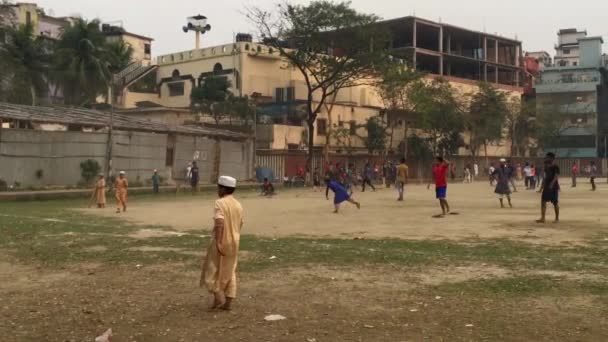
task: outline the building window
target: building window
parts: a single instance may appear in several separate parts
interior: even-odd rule
[[[574,66],[577,66],[578,64],[579,63],[575,61],[571,64]]]
[[[283,88],[276,88],[275,91],[275,102],[280,103],[284,102],[285,100],[285,89]]]
[[[338,127],[343,128],[344,126],[344,121],[339,121],[338,123]]]
[[[151,53],[151,44],[144,44],[144,53],[148,55],[152,54]]]
[[[563,54],[568,55],[570,54],[570,49],[563,49]]]
[[[325,119],[317,119],[317,135],[320,136],[325,136],[327,133],[327,120]]]
[[[295,87],[290,87],[286,88],[286,99],[288,102],[295,101]]]
[[[356,135],[357,133],[357,128],[356,121],[352,120],[351,122],[350,120],[350,135]]]
[[[169,95],[170,97],[183,96],[185,93],[184,86],[184,82],[175,82],[173,83],[168,83],[169,91]]]
[[[223,67],[221,63],[216,63],[213,68],[213,73],[216,74],[221,72],[222,70],[223,72]]]
[[[26,25],[31,25],[32,21],[31,23],[31,13],[32,12],[28,11],[26,13]]]
[[[167,147],[166,152],[166,157],[165,166],[170,167],[174,166],[173,165],[174,155],[174,148],[170,147]]]

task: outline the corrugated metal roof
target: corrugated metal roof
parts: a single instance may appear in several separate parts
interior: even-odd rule
[[[111,113],[108,112],[79,108],[57,106],[55,107],[31,106],[12,104],[0,102],[0,118],[4,120],[24,120],[36,123],[52,123],[68,125],[79,125],[98,128],[109,127]],[[172,126],[126,115],[114,113],[113,122],[114,129],[135,131],[165,133],[176,133],[190,135],[218,137],[227,139],[242,140],[249,138],[247,134],[223,130],[204,127],[183,125],[176,126]]]

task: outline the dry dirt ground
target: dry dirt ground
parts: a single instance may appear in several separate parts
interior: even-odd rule
[[[540,195],[534,191],[527,191],[520,185],[519,192],[513,194],[514,209],[500,209],[497,197],[488,183],[479,182],[474,184],[453,184],[449,186],[448,195],[451,208],[460,214],[442,219],[431,218],[440,211],[433,189],[427,190],[426,186],[416,185],[407,186],[406,202],[397,202],[395,189],[380,189],[376,192],[355,192],[354,197],[362,203],[361,211],[347,203],[338,215],[332,214],[332,196],[330,192],[330,201],[325,200],[325,194],[308,190],[292,190],[281,193],[272,198],[262,198],[250,192],[238,196],[245,208],[246,222],[243,233],[269,237],[300,236],[350,238],[354,237],[416,239],[428,239],[507,238],[542,244],[583,243],[586,239],[594,237],[608,228],[608,210],[604,210],[608,201],[606,189],[591,193],[587,184],[581,184],[576,188],[564,187],[561,195],[562,221],[559,225],[550,224],[542,225],[534,223],[539,217]],[[119,216],[134,223],[169,226],[178,231],[206,229],[211,225],[210,219],[213,206],[212,198],[188,198],[181,197],[173,201],[131,201],[128,212]],[[111,208],[104,211],[92,210],[88,212],[109,216],[116,216]],[[552,221],[553,210],[549,207],[548,222]]]
[[[576,189],[564,188],[562,199],[562,224],[537,225],[539,194],[523,190],[513,195],[515,209],[500,209],[492,188],[484,182],[472,185],[454,184],[449,189],[450,204],[460,215],[434,219],[438,209],[433,192],[420,185],[409,185],[405,203],[397,203],[394,189],[354,194],[363,204],[361,211],[346,205],[338,216],[331,213],[332,204],[322,194],[304,190],[281,191],[275,198],[265,199],[252,192],[238,194],[246,211],[238,300],[232,312],[206,312],[206,294],[198,288],[199,265],[205,251],[214,195],[143,197],[132,197],[128,213],[116,215],[111,208],[103,210],[82,209],[82,202],[0,205],[0,256],[0,341],[90,341],[111,326],[115,334],[111,341],[299,341],[303,342],[374,341],[608,341],[608,236],[607,187],[593,194],[583,184]],[[287,320],[266,323],[264,316],[280,313]]]

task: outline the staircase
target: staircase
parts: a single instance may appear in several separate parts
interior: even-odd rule
[[[124,69],[118,73],[114,75],[113,79],[115,87],[121,90],[127,87],[142,77],[146,75],[150,72],[154,70],[159,66],[155,65],[145,65],[140,61],[138,62],[134,62],[129,65]]]

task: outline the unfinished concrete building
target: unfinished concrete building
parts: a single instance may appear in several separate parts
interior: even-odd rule
[[[470,30],[451,25],[431,21],[415,17],[404,17],[380,22],[388,27],[392,35],[391,48],[395,56],[407,61],[420,71],[449,78],[457,78],[475,81],[484,81],[500,85],[520,87],[520,63],[522,50],[520,41],[490,34]]]

